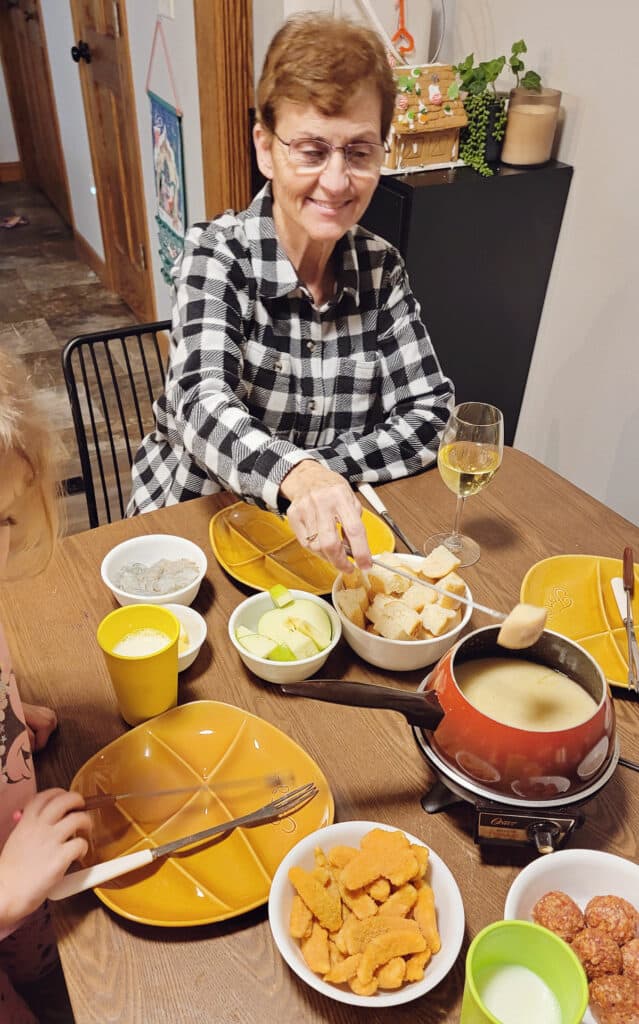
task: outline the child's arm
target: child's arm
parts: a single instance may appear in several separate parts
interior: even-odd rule
[[[82,811],[84,800],[80,794],[59,789],[49,789],[35,795],[25,807],[18,822],[8,838],[0,854],[0,930],[11,928],[42,904],[52,886],[62,878],[73,861],[82,858],[88,850],[88,840],[78,833],[88,834],[90,827],[89,814]]]
[[[50,736],[57,726],[57,718],[55,712],[50,708],[28,704],[23,701],[22,706],[29,737],[30,744],[32,751],[39,751],[45,746]]]

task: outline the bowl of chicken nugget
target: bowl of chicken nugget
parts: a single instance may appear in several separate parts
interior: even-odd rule
[[[464,911],[460,891],[447,865],[421,839],[386,824],[367,821],[352,821],[333,824],[305,836],[285,857],[274,875],[269,898],[269,922],[277,948],[291,969],[313,989],[339,1002],[371,1008],[393,1006],[415,1000],[435,987],[449,972],[459,955],[464,934]]]
[[[471,591],[458,573],[459,559],[443,545],[424,557],[406,554],[382,553],[375,557],[378,563],[365,573],[356,568],[351,574],[340,573],[335,580],[332,591],[333,604],[341,620],[343,635],[352,649],[368,663],[389,671],[409,671],[424,668],[437,662],[457,640],[469,623],[472,607],[462,602],[459,598],[471,599]],[[407,573],[415,578],[409,581],[403,573]]]
[[[505,919],[531,920],[553,931],[569,944],[581,961],[588,979],[590,1000],[583,1024],[639,1024],[639,866],[629,860],[601,851],[574,849],[559,851],[531,863],[517,876],[507,895],[504,914]]]

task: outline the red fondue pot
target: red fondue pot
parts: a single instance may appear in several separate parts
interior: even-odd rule
[[[430,746],[444,763],[463,776],[491,792],[497,800],[516,798],[538,802],[569,797],[589,788],[608,766],[615,752],[615,717],[613,704],[605,677],[596,662],[576,643],[556,633],[545,631],[537,643],[523,651],[506,651],[495,642],[500,627],[490,626],[469,634],[455,645],[437,664],[425,684],[425,693],[436,694],[444,714],[442,719],[429,736]],[[592,697],[596,706],[592,716],[578,725],[557,731],[535,731],[518,728],[499,722],[480,711],[469,702],[458,686],[455,677],[456,667],[470,660],[503,656],[537,663],[562,672],[583,687]]]
[[[489,626],[466,635],[439,661],[418,692],[336,679],[318,679],[281,686],[282,692],[340,704],[400,711],[415,728],[419,745],[458,783],[465,780],[473,791],[501,803],[555,805],[591,795],[610,776],[617,758],[614,708],[607,682],[599,666],[580,645],[547,629],[536,643],[522,651],[509,651],[497,645],[498,626]],[[534,662],[562,672],[587,690],[597,705],[590,719],[570,728],[548,732],[521,729],[498,722],[475,708],[463,695],[455,679],[455,667],[464,661],[484,657],[512,657]]]

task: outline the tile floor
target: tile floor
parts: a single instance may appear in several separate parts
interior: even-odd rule
[[[9,229],[0,229],[0,352],[16,353],[25,363],[60,441],[60,480],[72,482],[66,488],[71,491],[80,475],[79,462],[70,409],[61,369],[61,351],[67,341],[78,334],[109,329],[136,322],[132,312],[119,297],[105,289],[91,269],[77,260],[71,231],[40,192],[23,182],[0,183],[0,219],[15,213],[26,217],[28,224]],[[68,533],[88,528],[84,494],[69,493],[65,500]]]

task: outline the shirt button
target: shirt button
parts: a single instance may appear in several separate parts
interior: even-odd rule
[[[275,372],[282,372],[282,364],[281,362],[277,362],[274,367]]]
[[[307,410],[312,413],[315,409],[316,404],[314,400],[309,400],[307,404]]]
[[[306,346],[309,351],[313,352],[316,346],[314,342],[310,341],[309,341]]]

